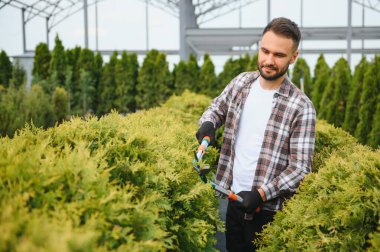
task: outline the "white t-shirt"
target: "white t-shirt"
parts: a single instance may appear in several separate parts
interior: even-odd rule
[[[265,90],[262,88],[258,78],[252,85],[244,106],[240,119],[234,146],[235,153],[233,171],[233,180],[231,189],[236,193],[243,191],[252,191],[253,180],[263,140],[266,127],[272,111],[272,104],[274,93],[278,90]]]

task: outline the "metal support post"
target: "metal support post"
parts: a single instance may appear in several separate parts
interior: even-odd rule
[[[84,25],[85,35],[84,33],[85,39],[85,48],[86,48],[90,47],[88,45],[88,9],[87,0],[85,0],[83,1],[84,17]]]
[[[149,51],[149,9],[148,0],[146,0],[146,50]]]
[[[347,60],[350,67],[351,67],[351,55],[352,47],[351,49],[352,33],[352,0],[348,0],[348,21],[347,38]]]
[[[186,34],[186,30],[189,28],[198,28],[198,27],[195,14],[195,8],[192,2],[192,0],[180,0],[179,4],[180,16],[180,56],[181,60],[187,61],[188,60],[191,53],[195,55],[197,58],[197,55],[188,43],[187,40]]]
[[[49,50],[49,32],[50,34],[49,25],[49,17],[46,17],[46,43]]]
[[[98,1],[96,0],[95,5],[95,20],[96,38],[95,37],[96,44],[96,51],[98,51],[98,10],[97,5]]]
[[[23,52],[25,55],[26,51],[26,39],[25,24],[26,26],[25,21],[25,8],[20,9],[22,10],[22,29],[23,45]]]
[[[271,20],[271,0],[268,0],[267,3],[267,20],[268,18],[267,22],[268,24]]]

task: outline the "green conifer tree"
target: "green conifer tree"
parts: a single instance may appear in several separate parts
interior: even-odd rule
[[[298,58],[295,63],[293,70],[292,78],[292,82],[298,87],[301,88],[301,78],[302,78],[304,89],[304,93],[309,97],[311,97],[312,84],[311,80],[310,69],[305,59],[298,57]]]
[[[217,95],[215,91],[217,87],[216,86],[216,82],[215,67],[209,55],[205,53],[204,58],[204,59],[200,72],[200,87],[201,93],[205,94],[211,97],[213,97]]]
[[[26,96],[26,98],[23,103],[23,107],[22,112],[25,113],[25,122],[32,123],[37,127],[43,127],[45,128],[53,126],[55,122],[55,118],[53,108],[51,101],[51,96],[44,92],[43,88],[39,84],[34,84],[29,92]]]
[[[156,105],[156,99],[155,97],[157,92],[161,91],[157,89],[155,82],[157,69],[155,69],[155,63],[159,53],[158,51],[153,49],[149,51],[144,60],[138,76],[137,93],[136,100],[138,108],[144,109],[149,108]]]
[[[65,83],[65,77],[67,61],[66,58],[65,50],[62,44],[62,41],[60,40],[58,35],[56,35],[55,42],[55,46],[52,53],[49,69],[49,75],[53,78],[53,82],[62,87]],[[56,88],[54,87],[53,87],[49,90],[53,90],[52,91]]]
[[[258,53],[255,53],[251,59],[246,70],[249,71],[254,71],[258,70],[257,63],[258,65]]]
[[[100,99],[100,85],[102,73],[103,65],[103,59],[100,53],[98,51],[95,57],[94,70],[95,91],[93,99],[93,103],[92,107],[94,111],[98,111],[98,107]]]
[[[319,111],[320,105],[324,90],[326,89],[331,73],[331,71],[328,65],[325,60],[325,59],[322,53],[318,58],[316,66],[314,70],[314,75],[313,80],[312,91],[311,95],[312,101],[318,115]]]
[[[198,64],[197,59],[193,54],[190,54],[189,60],[188,60],[186,68],[187,68],[189,90],[198,93],[200,92],[200,87],[199,80],[200,68]]]
[[[53,108],[55,120],[59,122],[60,123],[64,120],[65,120],[68,115],[68,95],[67,91],[63,88],[59,87],[57,87],[54,92],[52,98]]]
[[[376,95],[379,94],[379,87],[376,76],[377,75],[376,62],[375,60],[373,63],[369,64],[367,69],[365,72],[363,83],[363,87],[360,99],[359,116],[359,123],[355,131],[355,137],[357,137],[362,144],[369,144],[369,135],[371,131],[373,123],[373,118],[376,112],[377,103],[377,99]]]
[[[378,148],[380,145],[380,93],[377,97],[377,101],[376,109],[375,113],[373,117],[373,122],[371,131],[369,135],[369,138],[368,143],[371,147],[376,148]]]
[[[20,64],[18,59],[16,59],[14,65],[13,64],[12,76],[10,80],[10,86],[14,86],[17,89],[21,88],[21,87],[25,88],[26,82],[27,81],[26,72]]]
[[[79,81],[80,77],[80,69],[78,65],[79,59],[82,50],[79,46],[75,47],[76,48],[66,50],[65,52],[67,61],[67,64],[65,74],[65,88],[68,94],[69,101],[68,106],[68,113],[70,114],[74,114],[71,108],[75,108],[76,111],[79,106],[80,108],[80,103],[78,100],[79,95],[80,91]]]
[[[364,56],[359,63],[355,68],[355,70],[352,83],[352,87],[349,93],[347,104],[347,108],[345,114],[345,118],[343,126],[343,129],[349,132],[353,135],[359,122],[359,118],[360,98],[363,90],[363,86],[364,74],[368,66],[368,62]]]
[[[136,110],[136,99],[137,91],[138,75],[139,67],[138,58],[136,53],[131,53],[129,55],[128,53],[128,58],[127,79],[127,96],[125,97],[125,101],[128,113],[129,112],[135,112]]]
[[[118,112],[123,113],[127,113],[128,111],[127,105],[125,101],[128,94],[127,93],[128,89],[127,85],[128,71],[129,59],[127,54],[126,51],[123,51],[120,60],[118,60],[116,64],[115,75],[115,81],[116,85],[115,90],[115,94],[114,105]]]
[[[7,87],[9,86],[9,82],[12,76],[12,64],[8,56],[5,51],[2,50],[0,53],[0,85]]]
[[[49,76],[49,70],[51,58],[51,55],[48,47],[46,43],[39,43],[36,48],[35,53],[33,65],[33,71],[32,69],[33,78],[32,82],[35,83],[41,80],[48,80]]]
[[[335,64],[332,70],[332,74],[327,87],[324,93],[321,101],[320,108],[322,118],[326,119],[329,123],[333,124],[338,127],[341,127],[344,121],[347,99],[349,91],[351,87],[351,75],[350,68],[347,62],[344,58],[340,58]]]
[[[93,107],[93,98],[96,90],[95,87],[95,57],[93,51],[86,48],[81,50],[80,55],[78,59],[78,64],[77,66],[80,72],[79,89],[75,89],[76,93],[73,93],[74,100],[74,104],[73,110],[83,114],[92,113],[94,112]]]
[[[180,62],[176,65],[174,66],[173,75],[175,91],[176,94],[178,95],[182,94],[185,89],[189,89],[190,91],[190,83],[188,79],[187,68],[186,64],[184,61],[180,60]]]
[[[115,74],[116,70],[116,66],[118,59],[117,60],[118,55],[117,51],[115,51],[110,58],[109,62],[105,64],[104,68],[103,69],[99,92],[100,94],[100,101],[98,105],[98,110],[97,114],[102,115],[106,113],[109,113],[114,107],[115,92],[116,82]]]

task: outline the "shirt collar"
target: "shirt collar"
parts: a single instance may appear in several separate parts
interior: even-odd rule
[[[286,76],[281,84],[280,88],[278,90],[277,89],[275,93],[279,93],[277,94],[287,97],[289,97],[289,95],[291,87],[291,83],[287,76]],[[255,71],[254,79],[256,80],[260,75],[259,70]]]

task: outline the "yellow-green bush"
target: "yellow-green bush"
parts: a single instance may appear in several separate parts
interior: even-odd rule
[[[143,111],[124,117],[114,112],[99,119],[93,117],[84,120],[77,118],[45,131],[31,127],[20,130],[13,139],[5,138],[0,139],[0,251],[164,251],[168,250],[187,251],[200,251],[211,250],[215,241],[213,237],[220,223],[218,219],[217,202],[210,187],[201,182],[192,167],[193,150],[198,146],[194,136],[199,111],[209,102],[208,98],[186,93],[180,98],[174,97],[164,106],[147,111]],[[209,156],[210,160],[215,160],[217,152],[213,151]],[[195,114],[187,113],[192,107]]]
[[[317,121],[316,149],[313,173],[306,176],[296,195],[286,203],[284,209],[276,214],[275,219],[263,232],[260,251],[362,251],[367,250],[378,251],[379,245],[380,181],[380,151],[374,152],[368,147],[357,144],[356,140],[341,129],[337,129],[322,121]]]

